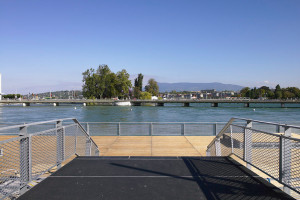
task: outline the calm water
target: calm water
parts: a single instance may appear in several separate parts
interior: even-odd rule
[[[90,106],[84,107],[81,105],[62,105],[55,107],[48,105],[41,106],[33,105],[28,107],[14,106],[0,106],[0,123],[14,122],[13,123],[44,121],[48,120],[75,117],[81,122],[162,122],[227,122],[232,117],[240,117],[266,121],[291,123],[292,122],[300,122],[300,108],[275,108],[274,105],[253,105],[256,107],[245,108],[240,105],[235,105],[235,107],[225,105],[221,105],[217,108],[210,107],[209,105],[199,104],[192,104],[191,107],[184,107],[180,104],[177,105],[172,104],[162,107],[147,106],[133,107],[103,106]]]

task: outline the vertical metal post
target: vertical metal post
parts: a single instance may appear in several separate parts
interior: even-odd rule
[[[217,134],[217,123],[213,124],[213,135],[216,136]]]
[[[230,124],[230,131],[231,145],[231,152],[233,155],[234,151],[233,138],[232,124],[231,126]]]
[[[221,152],[220,138],[217,138],[215,141],[216,155],[217,156],[221,156],[222,155]]]
[[[119,137],[121,134],[121,125],[119,121],[118,125],[118,129],[117,134]]]
[[[86,131],[88,134],[89,136],[90,134],[90,130],[89,123],[87,123],[87,125],[86,129],[87,127]]]
[[[56,124],[56,129],[57,145],[57,168],[61,168],[61,164],[64,159],[65,149],[65,131],[63,126],[62,128],[62,121],[57,121]]]
[[[183,123],[181,127],[181,135],[184,136],[185,134],[185,123]]]
[[[26,192],[28,188],[27,189],[27,184],[31,181],[32,177],[32,170],[31,151],[31,137],[27,132],[27,126],[24,126],[20,128],[19,136],[28,136],[20,140],[20,194],[22,194]]]
[[[149,129],[149,135],[152,136],[153,134],[153,123],[151,121]]]
[[[291,156],[292,144],[290,140],[286,138],[282,138],[281,157],[282,161],[281,162],[281,177],[282,182],[288,185],[290,185],[291,178],[291,161],[292,163]],[[288,126],[284,126],[284,136],[289,137],[291,137],[291,128]],[[283,189],[287,194],[290,194],[290,190],[288,187],[284,186]]]
[[[252,121],[250,120],[248,120],[246,126],[244,130],[244,160],[247,161],[247,168],[251,169],[251,165],[249,163],[253,162],[252,161],[252,129],[251,131],[252,125]]]
[[[280,125],[276,125],[276,133],[280,133]]]

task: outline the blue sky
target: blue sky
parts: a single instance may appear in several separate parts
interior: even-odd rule
[[[31,0],[22,1],[8,0],[0,0],[0,72],[2,76],[2,90],[6,93],[28,93],[62,89],[80,89],[82,84],[82,72],[89,68],[96,68],[100,64],[108,64],[112,71],[116,72],[124,68],[133,76],[142,72],[147,78],[152,77],[161,82],[218,82],[236,84],[249,87],[265,85],[273,87],[278,83],[283,87],[292,86],[300,87],[300,0],[281,1],[273,0],[234,0],[207,1],[148,0],[109,1],[93,0],[53,0],[49,1]]]

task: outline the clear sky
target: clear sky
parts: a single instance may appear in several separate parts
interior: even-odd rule
[[[0,0],[0,72],[2,76],[3,93],[28,93],[64,89],[80,89],[82,84],[82,72],[89,68],[96,68],[100,64],[108,64],[114,73],[124,68],[132,75],[142,73],[147,77],[152,77],[161,82],[216,82],[236,84],[249,87],[267,85],[273,87],[278,83],[283,87],[292,86],[300,87],[300,0],[294,0],[234,0],[188,0],[184,1],[170,0],[121,0],[117,1],[111,0],[42,0]]]

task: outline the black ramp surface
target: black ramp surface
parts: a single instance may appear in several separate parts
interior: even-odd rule
[[[71,199],[100,199],[117,200],[121,199],[136,200],[168,199],[172,200],[177,199],[182,200],[205,199],[224,199],[228,200],[245,199],[254,200],[267,199],[271,200],[288,199],[293,199],[252,172],[243,166],[231,159],[226,157],[166,157],[164,158],[152,157],[78,157],[20,197],[19,199],[30,199],[34,200],[41,199]]]

